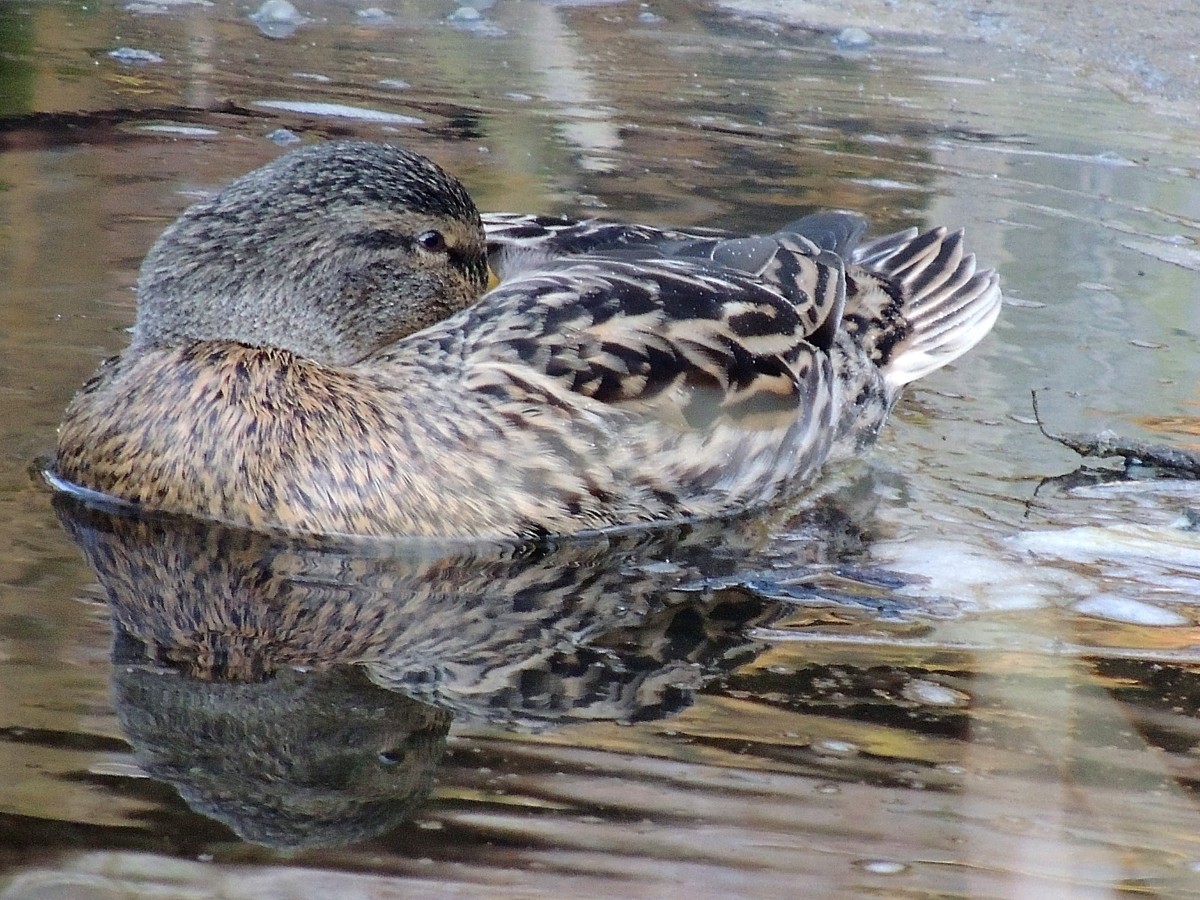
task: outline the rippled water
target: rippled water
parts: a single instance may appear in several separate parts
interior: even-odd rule
[[[739,19],[685,3],[562,4],[500,0],[476,17],[441,3],[308,3],[291,38],[266,38],[248,6],[213,3],[15,3],[0,5],[0,430],[0,864],[0,896],[219,896],[576,895],[1196,896],[1199,882],[1200,537],[1185,511],[1200,506],[1197,483],[1077,457],[1037,432],[1029,400],[1036,388],[1047,427],[1193,446],[1200,431],[1200,138],[1192,131],[978,45],[935,44],[882,36],[866,50],[838,51],[828,35]],[[28,473],[76,386],[126,339],[137,262],[155,236],[188,201],[302,141],[348,135],[409,143],[460,175],[483,207],[758,230],[826,205],[866,211],[882,230],[920,221],[966,227],[971,248],[1002,272],[1009,303],[994,334],[962,361],[913,387],[869,459],[832,479],[821,501],[770,520],[526,551],[478,548],[469,555],[327,544],[291,545],[174,522],[126,520],[58,503]]]

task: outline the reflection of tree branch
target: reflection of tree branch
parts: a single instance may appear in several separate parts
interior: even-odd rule
[[[1056,433],[1047,430],[1040,416],[1036,390],[1030,392],[1035,421],[1044,436],[1073,450],[1081,456],[1108,457],[1123,457],[1126,466],[1137,464],[1154,466],[1168,470],[1174,474],[1184,474],[1200,477],[1200,454],[1162,444],[1153,444],[1125,438],[1107,430],[1096,434],[1089,434],[1072,432]]]

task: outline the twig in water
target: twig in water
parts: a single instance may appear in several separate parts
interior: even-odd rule
[[[1108,430],[1094,434],[1070,432],[1064,433],[1053,433],[1046,429],[1040,416],[1035,389],[1031,394],[1035,421],[1044,436],[1073,450],[1081,456],[1108,457],[1123,457],[1127,467],[1136,464],[1154,466],[1176,473],[1200,477],[1200,454],[1162,444],[1155,444],[1124,438]]]

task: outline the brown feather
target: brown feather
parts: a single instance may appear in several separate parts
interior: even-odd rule
[[[727,516],[790,497],[810,483],[826,459],[851,451],[878,431],[902,384],[966,351],[989,330],[1000,301],[994,274],[976,271],[956,232],[892,235],[857,247],[861,219],[836,212],[809,217],[774,235],[751,237],[516,216],[489,216],[487,252],[506,279],[471,306],[486,282],[484,231],[461,186],[426,160],[384,145],[345,143],[308,148],[239,180],[217,198],[189,210],[155,246],[139,284],[139,331],[128,351],[103,366],[69,406],[60,431],[56,469],[62,480],[144,506],[264,528],[317,533],[506,536],[573,533],[619,525]],[[272,270],[205,272],[257,241],[263,228],[273,231]],[[277,208],[297,214],[330,252],[314,259],[310,240],[290,244]]]

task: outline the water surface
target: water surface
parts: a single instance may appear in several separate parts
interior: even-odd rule
[[[1037,432],[1028,397],[1036,388],[1048,427],[1194,446],[1200,372],[1200,141],[1195,132],[1085,87],[1053,80],[988,47],[889,38],[844,52],[825,34],[754,23],[681,2],[569,4],[500,0],[472,18],[451,4],[310,2],[291,37],[273,40],[235,3],[16,3],[0,7],[0,403],[0,686],[0,889],[5,897],[176,894],[182,896],[620,895],[625,896],[850,896],[1195,896],[1200,875],[1198,753],[1200,538],[1183,512],[1200,505],[1196,483],[1081,460]],[[116,523],[58,506],[29,473],[72,393],[101,359],[124,346],[138,261],[156,235],[188,202],[300,142],[344,136],[405,142],[460,175],[483,208],[764,230],[820,206],[860,209],[885,230],[913,223],[961,225],[979,258],[1001,270],[1008,303],[994,334],[962,361],[913,386],[869,458],[832,478],[821,501],[759,521],[524,555],[480,549],[466,560],[332,546],[294,547],[163,523]]]

